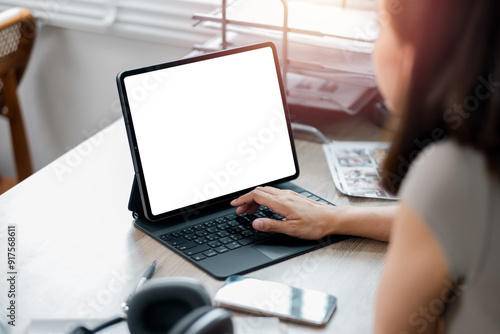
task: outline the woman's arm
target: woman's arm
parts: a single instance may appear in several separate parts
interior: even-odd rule
[[[350,235],[368,238],[376,240],[388,242],[389,241],[394,219],[397,211],[398,205],[392,205],[390,206],[368,207],[340,206],[331,208],[336,209],[332,213],[335,217],[335,222],[333,232],[337,234],[341,234]]]
[[[319,239],[325,236],[335,234],[341,234],[359,236],[384,241],[388,241],[390,233],[392,222],[396,212],[396,206],[372,207],[332,206],[316,202],[289,190],[282,190],[271,187],[259,187],[231,202],[232,206],[238,206],[237,213],[254,213],[260,205],[267,206],[280,215],[286,218],[286,221],[275,220],[266,218],[257,219],[253,222],[253,226],[256,230],[270,232],[278,232],[305,239]]]
[[[441,314],[448,298],[450,282],[446,261],[438,243],[424,221],[405,203],[401,202],[393,227],[384,272],[379,287],[376,305],[375,328],[375,334],[426,333],[437,333]]]

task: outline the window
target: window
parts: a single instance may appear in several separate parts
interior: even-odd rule
[[[159,42],[170,42],[181,43],[192,46],[193,44],[202,42],[215,33],[201,28],[193,28],[194,22],[191,15],[198,12],[204,13],[212,11],[220,4],[220,0],[0,0],[0,11],[11,7],[18,6],[30,8],[40,24],[100,33],[114,34],[126,37],[137,38]]]
[[[376,0],[304,0],[305,2],[309,2],[318,4],[333,5],[341,6],[347,8],[361,9],[368,10],[374,10],[376,6]]]
[[[204,42],[210,37],[217,33],[212,30],[206,29],[200,26],[193,28],[196,21],[191,18],[196,13],[206,14],[211,12],[221,5],[222,0],[0,0],[0,11],[11,7],[20,6],[30,8],[40,24],[45,24],[65,28],[116,35],[150,41],[188,46]],[[375,6],[375,0],[302,0],[306,2],[327,5],[343,6],[350,8],[373,10]]]

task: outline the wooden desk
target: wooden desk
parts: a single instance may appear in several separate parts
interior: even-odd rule
[[[2,263],[6,263],[6,226],[15,225],[17,246],[16,261],[17,283],[15,332],[25,332],[32,318],[107,318],[119,313],[121,303],[135,287],[139,278],[154,259],[159,260],[155,277],[170,276],[190,276],[200,280],[212,296],[223,283],[212,278],[133,227],[133,221],[127,206],[133,171],[126,135],[122,121],[118,121],[58,159],[0,197],[0,208]],[[326,332],[331,333],[371,333],[374,299],[384,260],[386,243],[353,238],[251,273],[246,276],[287,282],[299,287],[323,290],[338,297],[338,308],[326,328],[316,329],[306,326],[288,325],[288,333]],[[336,191],[320,144],[297,140],[297,144],[301,173],[298,184],[337,204],[379,205],[389,203],[348,198]],[[346,120],[334,127],[333,134],[338,140],[343,131],[350,134],[342,136],[351,139],[352,131],[365,134],[360,139],[374,138],[378,129],[369,125],[359,125],[355,121]],[[9,271],[2,265],[4,273]],[[1,301],[7,300],[4,294]]]

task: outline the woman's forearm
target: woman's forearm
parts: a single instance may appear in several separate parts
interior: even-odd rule
[[[368,238],[383,241],[389,241],[390,233],[392,225],[397,209],[397,205],[373,207],[364,207],[344,206],[332,207],[328,214],[331,216],[331,229],[328,234],[340,234],[356,236]]]

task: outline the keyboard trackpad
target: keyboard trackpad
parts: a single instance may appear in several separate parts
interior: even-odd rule
[[[306,251],[318,247],[321,243],[318,241],[305,240],[289,237],[284,235],[280,235],[275,238],[272,238],[251,246],[255,249],[272,259],[277,259]]]

